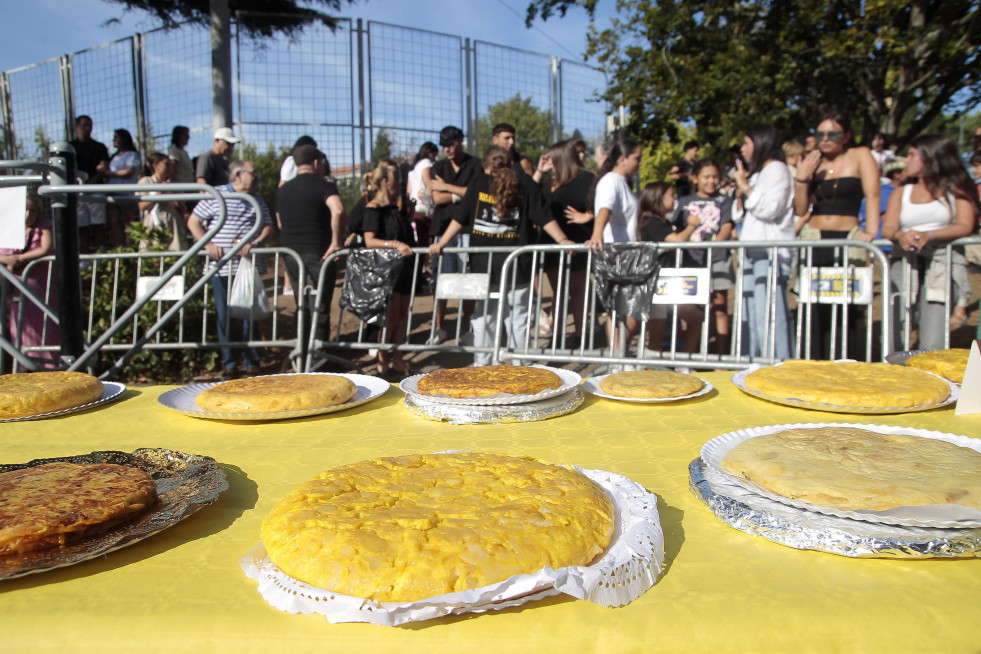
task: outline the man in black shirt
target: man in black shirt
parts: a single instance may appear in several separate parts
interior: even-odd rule
[[[236,145],[240,140],[234,134],[231,128],[223,127],[214,132],[214,141],[211,149],[198,156],[196,170],[196,182],[213,186],[220,186],[229,183],[229,159]]]
[[[335,184],[326,180],[327,157],[313,145],[302,145],[294,149],[292,155],[297,168],[297,176],[279,187],[276,197],[277,222],[281,231],[280,244],[297,252],[302,260],[306,275],[307,307],[315,298],[313,291],[317,286],[323,260],[343,247],[342,241],[346,222],[345,211]],[[325,274],[321,310],[316,327],[316,338],[328,341],[330,309],[336,274],[335,266],[331,264]],[[298,263],[291,257],[285,257],[286,267],[294,289],[301,290]]]
[[[88,115],[78,115],[74,124],[76,138],[70,142],[76,153],[76,169],[87,176],[86,184],[96,184],[105,183],[106,176],[104,171],[108,169],[110,158],[105,145],[90,138],[94,123]],[[79,232],[79,249],[82,254],[89,253],[91,244],[97,247],[105,246],[106,204],[79,200],[77,204],[77,224]],[[90,229],[93,236],[94,243],[90,243],[89,236]]]
[[[464,135],[460,129],[454,126],[446,126],[440,133],[440,141],[445,157],[436,161],[431,170],[431,178],[427,185],[435,204],[430,225],[430,236],[434,243],[438,241],[456,214],[456,205],[467,192],[467,188],[482,170],[479,160],[466,153],[463,144]],[[433,280],[435,284],[438,272],[448,273],[465,272],[466,263],[462,254],[444,254],[433,261]],[[436,332],[433,345],[446,339],[447,335],[444,325],[446,301],[441,299],[437,302],[436,319]],[[469,234],[459,234],[446,246],[451,247],[468,247]],[[472,303],[465,303],[464,311],[466,319],[472,311]]]
[[[492,143],[501,147],[508,151],[512,163],[511,167],[519,177],[523,174],[530,176],[534,174],[535,168],[529,159],[517,152],[515,143],[516,141],[516,128],[512,125],[508,123],[499,123],[492,128]]]
[[[669,171],[669,177],[675,184],[676,188],[675,193],[677,198],[681,198],[693,192],[693,181],[691,178],[691,172],[698,156],[699,144],[695,141],[690,141],[685,143],[683,147],[684,155]]]

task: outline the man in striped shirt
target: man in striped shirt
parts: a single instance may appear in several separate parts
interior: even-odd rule
[[[238,256],[223,266],[211,280],[216,309],[219,341],[226,344],[232,338],[245,342],[250,341],[252,322],[230,319],[227,314],[227,301],[230,283],[238,268],[238,257],[248,256],[252,247],[260,247],[272,231],[271,215],[267,206],[261,197],[254,195],[258,185],[258,176],[254,162],[239,160],[231,163],[229,170],[230,184],[217,187],[222,196],[231,193],[251,193],[262,210],[262,226],[260,234],[238,252]],[[247,236],[256,223],[256,210],[252,204],[242,199],[226,198],[227,218],[221,229],[205,247],[210,257],[207,267],[208,271],[214,269],[225,251]],[[238,375],[238,366],[240,357],[246,374],[256,374],[259,370],[260,359],[256,348],[248,347],[234,353],[229,347],[222,347],[223,378],[232,378]],[[219,217],[220,209],[218,201],[210,199],[198,203],[188,220],[188,227],[197,240],[202,239],[211,221]],[[256,261],[257,268],[263,273],[264,259],[260,256]]]

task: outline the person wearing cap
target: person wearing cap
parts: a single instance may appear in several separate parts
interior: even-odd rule
[[[236,143],[240,141],[229,127],[222,127],[214,132],[214,141],[211,149],[198,157],[196,176],[197,183],[208,184],[212,186],[221,186],[229,183],[229,159]]]
[[[329,255],[343,248],[343,239],[346,220],[345,210],[336,185],[325,179],[328,169],[327,158],[315,145],[305,144],[294,148],[292,156],[297,168],[296,176],[279,187],[276,196],[276,217],[281,232],[279,245],[296,251],[302,261],[306,275],[307,307],[313,302],[323,262]],[[323,306],[316,327],[316,337],[321,340],[329,339],[329,325],[330,305],[337,270],[332,262],[325,274]],[[295,293],[300,289],[299,266],[293,257],[285,257],[286,268]]]

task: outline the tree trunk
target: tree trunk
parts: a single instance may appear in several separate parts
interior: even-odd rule
[[[228,0],[209,0],[211,28],[213,100],[213,128],[233,127],[232,114],[231,46],[230,12]]]

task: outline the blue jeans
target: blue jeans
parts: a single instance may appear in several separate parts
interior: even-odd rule
[[[251,336],[252,322],[235,319],[228,319],[227,312],[227,302],[230,277],[217,275],[211,278],[211,282],[217,317],[218,338],[220,342],[226,343],[230,340],[249,341]],[[227,371],[233,370],[237,367],[240,352],[243,366],[247,370],[255,370],[259,368],[260,358],[256,349],[252,347],[237,349],[234,353],[231,347],[221,347],[223,369]],[[226,320],[230,321],[226,331]]]
[[[793,347],[787,300],[787,291],[789,272],[789,260],[783,261],[781,257],[777,256],[777,266],[776,285],[771,289],[770,298],[767,297],[767,288],[770,272],[770,262],[767,250],[749,249],[745,255],[745,268],[743,272],[743,284],[742,355],[769,356],[770,342],[774,343],[774,358],[782,360],[790,359]],[[770,318],[771,302],[774,312],[772,325],[767,329]]]

